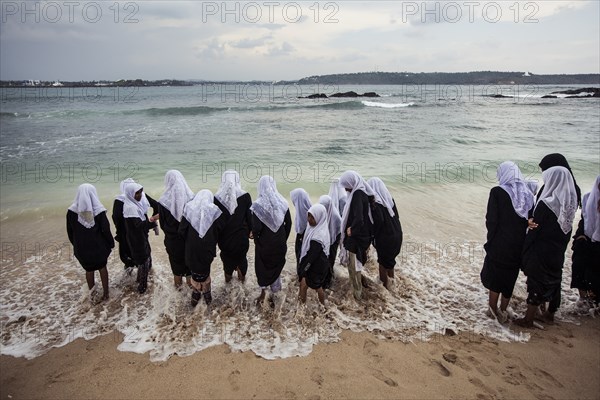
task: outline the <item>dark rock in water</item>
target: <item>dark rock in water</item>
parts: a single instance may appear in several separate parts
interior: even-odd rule
[[[490,95],[487,97],[496,98],[511,98],[514,96],[508,96],[500,94],[493,94],[495,95]]]
[[[564,98],[585,98],[600,97],[600,95],[595,95],[597,94],[591,95],[593,94],[590,94],[582,96],[580,95],[567,96]]]
[[[312,99],[323,98],[327,98],[327,95],[322,93],[317,93],[319,94],[312,94],[305,97],[297,97],[300,98]]]
[[[339,92],[331,95],[330,98],[349,98],[366,97],[373,98],[381,96],[374,92],[367,92],[361,95],[353,91],[348,92],[340,93]],[[305,97],[300,96],[299,99],[311,99],[328,98],[328,96],[322,93],[312,94]]]
[[[562,94],[575,95],[583,93],[591,93],[591,95],[585,96],[582,97],[600,97],[600,88],[596,88],[590,87],[588,88],[572,89],[570,90],[551,92],[551,94]],[[580,97],[582,96],[573,96],[570,98]]]
[[[361,97],[357,93],[353,91],[348,91],[350,92],[338,93],[333,94],[329,97],[350,97],[350,98]]]
[[[557,96],[551,95],[545,95],[541,97],[542,99],[553,98],[557,98]]]

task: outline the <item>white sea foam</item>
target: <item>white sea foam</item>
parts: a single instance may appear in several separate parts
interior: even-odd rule
[[[149,354],[151,361],[163,361],[174,355],[186,356],[215,345],[227,344],[235,351],[250,351],[266,359],[308,355],[315,344],[338,341],[341,330],[370,331],[382,338],[405,341],[431,340],[433,334],[443,334],[452,331],[469,335],[483,335],[504,341],[527,341],[530,335],[501,324],[485,315],[487,293],[478,280],[481,260],[473,250],[474,243],[466,243],[450,252],[436,252],[437,244],[432,242],[418,252],[406,248],[400,257],[391,291],[384,290],[379,282],[375,262],[367,263],[365,274],[372,284],[364,292],[364,300],[358,304],[352,297],[346,270],[336,264],[336,279],[332,290],[328,292],[328,305],[324,308],[318,304],[315,293],[310,291],[306,306],[297,301],[298,284],[290,261],[283,273],[284,289],[276,295],[274,310],[268,305],[257,308],[253,302],[258,293],[253,272],[249,272],[248,281],[244,285],[235,279],[229,284],[225,284],[218,257],[213,266],[213,304],[208,308],[202,301],[195,309],[190,306],[190,291],[187,287],[180,292],[173,288],[170,267],[158,259],[154,266],[147,294],[139,295],[135,290],[135,276],[128,276],[115,261],[111,265],[111,299],[95,305],[90,302],[88,287],[81,285],[83,271],[74,263],[67,263],[41,273],[43,266],[33,259],[28,261],[17,284],[5,284],[1,290],[2,310],[2,354],[34,358],[54,347],[60,347],[78,338],[88,339],[118,331],[118,350]],[[576,296],[567,295],[556,318],[575,323],[577,315],[587,315],[589,311],[576,306]],[[513,305],[520,313],[524,312],[526,295],[524,281],[520,279],[515,290]],[[563,290],[569,286],[563,281]]]
[[[362,104],[369,107],[391,108],[400,108],[414,106],[414,102],[406,103],[386,103],[367,101],[362,101]]]

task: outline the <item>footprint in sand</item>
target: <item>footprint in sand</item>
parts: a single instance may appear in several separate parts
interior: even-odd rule
[[[229,374],[228,379],[229,382],[233,391],[239,391],[240,387],[238,383],[238,379],[240,374],[240,371],[236,369]]]
[[[470,377],[469,382],[479,389],[482,390],[491,396],[495,396],[497,393],[495,390],[485,385],[480,379],[476,378]]]
[[[487,369],[485,366],[481,365],[481,364],[477,359],[470,355],[467,359],[476,369],[479,373],[486,377],[491,375],[491,374]]]
[[[432,359],[430,361],[432,365],[434,365],[437,369],[438,372],[443,376],[447,377],[451,375],[450,371],[440,362],[436,360]]]
[[[316,383],[320,386],[323,384],[324,380],[323,376],[320,373],[318,369],[314,369],[311,374],[311,380]]]
[[[546,379],[551,383],[557,387],[559,388],[563,388],[564,386],[555,378],[549,373],[543,370],[536,368],[532,370],[536,376],[545,378]]]
[[[386,376],[379,370],[375,370],[373,374],[374,377],[391,387],[396,387],[398,386],[397,382],[390,378]]]

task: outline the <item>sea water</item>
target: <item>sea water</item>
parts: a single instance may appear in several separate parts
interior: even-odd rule
[[[339,340],[341,330],[370,331],[385,339],[406,341],[427,340],[450,331],[525,342],[529,335],[485,317],[487,293],[478,279],[484,255],[486,205],[489,191],[496,183],[496,167],[505,160],[515,161],[528,179],[542,179],[538,164],[545,154],[559,152],[567,157],[582,191],[587,193],[600,170],[600,104],[598,98],[541,98],[546,94],[573,86],[310,86],[222,83],[186,87],[0,88],[1,227],[0,312],[2,354],[32,358],[77,339],[112,334],[120,351],[148,352],[152,360],[163,360],[173,355],[187,355],[223,342],[235,350],[252,351],[265,359],[309,354],[314,344]],[[405,235],[391,291],[380,287],[374,249],[365,272],[371,283],[362,302],[353,301],[345,269],[336,263],[336,279],[324,309],[310,290],[307,306],[299,304],[292,235],[289,240],[287,261],[283,274],[284,289],[275,297],[275,308],[254,306],[259,292],[253,270],[255,252],[251,243],[247,281],[225,284],[219,256],[212,264],[213,305],[190,307],[190,290],[175,291],[162,235],[150,237],[154,264],[147,294],[138,295],[134,278],[125,273],[115,248],[108,262],[111,300],[97,304],[90,300],[82,269],[73,256],[65,231],[65,214],[80,183],[94,183],[109,214],[121,180],[132,176],[156,200],[161,196],[165,171],[180,169],[194,191],[206,188],[216,192],[223,170],[238,169],[244,188],[255,198],[258,179],[267,173],[275,178],[280,192],[289,199],[291,189],[305,187],[314,202],[328,191],[330,181],[347,169],[382,178],[395,198]],[[563,303],[557,318],[577,323],[576,293],[570,289],[570,253],[568,249],[563,278]],[[298,99],[316,93],[377,92],[380,98]],[[526,294],[523,275],[519,277],[511,305],[517,312],[524,312]]]

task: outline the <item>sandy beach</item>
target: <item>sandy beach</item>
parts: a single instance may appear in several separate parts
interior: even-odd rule
[[[122,340],[121,334],[114,333],[88,341],[80,339],[32,360],[0,356],[1,375],[0,398],[5,399],[64,399],[87,398],[101,399],[134,398],[156,399],[165,398],[249,399],[254,398],[319,399],[334,398],[373,399],[377,398],[440,399],[600,399],[600,318],[581,318],[581,325],[560,322],[543,330],[534,330],[528,343],[508,343],[466,333],[455,336],[436,336],[427,342],[404,343],[392,340],[381,340],[369,333],[343,332],[338,343],[317,345],[309,356],[267,361],[250,352],[232,352],[227,345],[216,346],[187,357],[174,356],[165,362],[151,363],[147,354],[120,352],[115,348]]]

